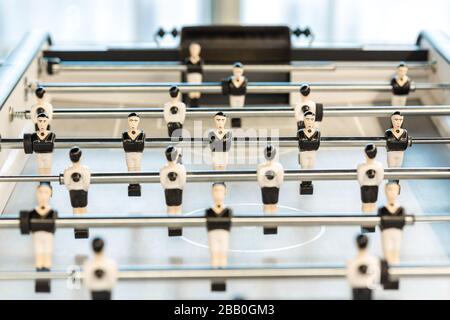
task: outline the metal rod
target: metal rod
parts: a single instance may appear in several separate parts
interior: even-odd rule
[[[206,280],[219,279],[223,280],[228,279],[271,279],[294,278],[342,278],[346,277],[346,267],[339,264],[338,266],[302,267],[255,268],[250,268],[246,267],[238,268],[214,269],[205,267],[199,268],[160,269],[127,268],[120,268],[118,274],[118,278],[122,280]],[[401,266],[389,267],[388,271],[391,276],[404,277],[445,277],[450,276],[450,266],[444,265],[426,265],[422,266]],[[24,280],[47,279],[57,280],[76,279],[82,279],[83,275],[82,271],[76,271],[70,272],[64,271],[40,272],[14,271],[8,272],[2,271],[0,274],[0,280]]]
[[[57,149],[69,149],[75,145],[81,148],[92,149],[106,149],[123,148],[122,141],[120,138],[91,138],[56,138],[54,146]],[[321,137],[321,147],[362,147],[370,143],[372,143],[380,147],[386,147],[386,141],[384,137]],[[234,137],[232,146],[252,146],[265,145],[270,142],[275,144],[280,147],[298,147],[298,139],[295,137]],[[208,138],[184,138],[181,140],[173,140],[170,138],[146,138],[145,145],[148,148],[164,148],[170,145],[184,146],[188,147],[194,145],[206,147],[210,144]],[[450,137],[424,137],[412,139],[412,144],[450,144]],[[0,147],[6,149],[23,149],[23,139],[0,138]]]
[[[414,115],[450,115],[450,106],[446,105],[441,106],[407,106],[403,107],[389,106],[342,106],[330,107],[324,106],[323,112],[325,117],[373,116],[390,116],[393,112],[398,111],[407,116]],[[126,107],[116,108],[106,107],[98,108],[94,107],[84,108],[74,108],[60,108],[53,110],[53,119],[115,119],[126,118],[127,115],[132,112],[138,113],[143,118],[162,118],[163,112],[163,108],[142,108]],[[230,117],[293,117],[294,112],[292,107],[246,107],[242,109],[233,109],[229,107],[224,107],[220,108],[187,108],[186,118],[212,117],[219,111],[224,111]],[[18,111],[10,110],[12,118],[23,118],[30,119],[30,110]]]
[[[36,84],[45,88],[48,92],[65,93],[86,93],[93,92],[97,93],[120,92],[141,92],[146,93],[163,92],[167,92],[171,86],[177,85],[181,92],[197,91],[204,93],[222,93],[221,82],[213,82],[196,84],[188,83],[165,83],[143,82],[64,82],[56,83],[47,82]],[[310,83],[311,89],[317,91],[392,91],[392,86],[387,82],[359,83],[327,83]],[[289,93],[298,91],[301,83],[279,82],[252,82],[247,85],[247,93],[264,93],[268,94],[277,93]],[[450,83],[413,83],[411,85],[411,91],[420,90],[428,90],[439,89],[446,90],[450,89]]]
[[[98,215],[81,218],[75,217],[61,217],[56,220],[56,228],[112,228],[135,227],[174,227],[178,226],[189,227],[202,227],[206,225],[206,218],[202,217],[180,216],[181,217],[153,216],[103,216]],[[305,215],[249,216],[235,216],[231,219],[234,226],[263,226],[267,225],[288,226],[331,226],[366,225],[375,226],[379,224],[380,218],[375,215],[357,215],[353,214],[323,215],[316,214],[314,215]],[[20,221],[16,218],[0,218],[0,229],[19,228]],[[432,220],[427,220],[428,216],[422,216],[424,219],[419,222],[446,222],[450,221],[450,215],[439,215],[437,216],[431,216]],[[405,219],[406,224],[411,225],[415,222],[415,217],[409,214]]]
[[[141,71],[168,72],[173,71],[182,72],[186,72],[186,65],[174,62],[130,62],[76,62],[64,61],[60,63],[52,65],[53,73],[64,72],[78,72],[82,71],[109,72],[130,72]],[[272,73],[282,73],[300,71],[335,71],[338,69],[385,69],[391,71],[397,67],[397,63],[385,63],[381,62],[375,63],[345,63],[329,62],[319,63],[311,61],[312,62],[272,65],[259,65],[245,64],[245,72]],[[232,65],[210,65],[203,65],[203,71],[208,72],[232,72]],[[434,68],[435,63],[423,62],[412,62],[407,64],[409,69],[429,70]]]
[[[356,169],[323,169],[319,170],[285,170],[285,181],[338,180],[355,180],[357,177]],[[450,179],[450,167],[428,167],[426,168],[398,168],[392,169],[388,168],[384,169],[384,179],[389,180]],[[100,173],[91,173],[91,184],[97,184],[155,183],[160,183],[159,172],[153,172]],[[230,181],[228,182],[256,181],[256,171],[251,170],[245,171],[191,171],[187,173],[187,182],[215,182]],[[45,181],[58,182],[63,185],[63,174],[56,176],[21,175],[19,176],[0,176],[0,182],[36,182]]]

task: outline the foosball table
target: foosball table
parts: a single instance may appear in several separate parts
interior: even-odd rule
[[[291,41],[291,30],[286,27],[199,26],[182,28],[178,47],[58,47],[47,33],[30,32],[0,66],[0,299],[432,299],[450,299],[450,65],[449,38],[442,33],[423,31],[411,46],[300,47]]]

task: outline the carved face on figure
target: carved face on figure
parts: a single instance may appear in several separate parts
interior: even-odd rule
[[[392,126],[394,129],[400,129],[402,126],[404,118],[402,115],[398,114],[394,114],[391,116],[391,120]]]
[[[37,126],[39,131],[42,132],[47,130],[49,124],[49,120],[47,116],[38,116],[37,121]]]
[[[201,46],[197,43],[191,43],[189,47],[189,52],[191,57],[196,58],[198,58],[200,56],[201,50]]]
[[[225,128],[227,118],[226,117],[224,114],[217,114],[214,118],[215,125],[217,129],[222,130]]]
[[[304,120],[304,124],[306,129],[314,129],[315,123],[315,115],[310,113],[311,114],[305,115]]]
[[[237,66],[235,65],[232,70],[233,76],[238,79],[239,79],[243,76],[244,72],[243,68],[239,66]]]
[[[36,191],[36,195],[37,203],[39,207],[43,207],[48,206],[52,193],[51,187],[49,185],[45,184],[38,186],[37,190]]]
[[[131,116],[129,117],[128,118],[128,125],[130,130],[135,131],[137,130],[140,122],[140,118],[137,116]]]
[[[212,189],[212,195],[214,203],[217,206],[223,206],[225,198],[226,192],[226,187],[224,184],[220,183],[214,183]]]
[[[389,182],[391,183],[387,183],[385,187],[385,191],[387,202],[390,204],[395,204],[396,200],[400,190],[400,188],[399,184],[394,182]]]
[[[397,74],[398,78],[402,79],[406,76],[408,71],[408,67],[405,65],[400,65],[397,69]]]

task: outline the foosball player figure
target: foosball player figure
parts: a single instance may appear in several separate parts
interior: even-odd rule
[[[299,153],[299,162],[302,169],[314,169],[316,157],[316,153],[320,146],[321,135],[319,130],[315,128],[315,115],[311,111],[307,111],[304,116],[304,129],[299,129],[297,135],[298,139]],[[313,194],[313,186],[312,181],[302,181],[300,185],[300,194]]]
[[[90,184],[91,174],[89,168],[81,164],[82,150],[78,147],[74,147],[70,150],[69,154],[72,165],[65,169],[63,176],[65,185],[69,192],[71,204],[73,208],[73,213],[76,215],[84,214],[87,212],[88,198],[88,192]],[[89,238],[89,229],[75,229],[74,231],[75,238]]]
[[[183,164],[179,163],[179,154],[177,149],[172,146],[167,147],[165,152],[167,163],[160,171],[160,182],[164,189],[167,208],[167,213],[170,215],[180,215],[182,212],[182,202],[183,190],[186,183],[186,170]],[[170,227],[168,230],[168,236],[182,236],[182,228],[176,227]]]
[[[34,246],[36,272],[49,272],[52,266],[53,245],[55,229],[55,221],[57,218],[57,211],[53,210],[50,205],[50,199],[52,195],[52,188],[49,182],[41,182],[36,191],[37,206],[32,211],[20,211],[20,229],[22,234],[32,234],[32,238]],[[35,286],[35,292],[51,292],[50,279],[36,279]]]
[[[143,152],[145,147],[145,132],[139,129],[140,118],[137,114],[133,112],[128,115],[128,131],[123,132],[122,137],[122,142],[126,157],[126,161],[128,172],[141,172],[141,165],[143,156]],[[128,196],[133,197],[137,197],[141,196],[141,188],[140,184],[133,183],[135,184],[129,184],[128,189]]]
[[[189,47],[189,57],[185,58],[186,72],[186,79],[188,83],[202,83],[203,77],[203,60],[200,56],[201,50],[201,46],[197,43],[191,43]],[[188,95],[189,99],[189,103],[191,107],[195,107],[199,106],[199,100],[201,96],[201,92],[189,92]]]
[[[268,144],[264,150],[264,154],[266,161],[260,164],[257,169],[257,176],[259,185],[261,190],[264,214],[271,215],[276,214],[278,208],[279,192],[281,186],[284,180],[284,171],[283,167],[276,159],[276,148]],[[264,226],[264,234],[277,234],[277,226]]]
[[[403,163],[404,155],[405,150],[412,145],[412,141],[408,134],[407,130],[402,128],[404,120],[403,116],[398,110],[391,115],[391,121],[392,127],[386,130],[385,133],[387,156],[387,163],[389,168],[397,168],[402,167]],[[396,179],[397,183],[400,182]]]
[[[222,81],[222,95],[229,95],[229,103],[232,108],[243,108],[245,104],[245,100],[247,89],[247,79],[244,75],[244,70],[243,66],[240,62],[236,62],[233,66],[232,71],[232,75]],[[241,128],[242,124],[241,118],[231,118],[231,126],[234,128]]]
[[[210,131],[208,135],[209,145],[211,151],[213,166],[215,170],[225,170],[228,163],[228,154],[231,147],[232,137],[232,132],[225,128],[227,117],[223,112],[217,112],[214,118],[216,129]]]
[[[226,193],[226,187],[225,183],[215,182],[212,187],[212,195],[214,204],[212,208],[210,208],[205,211],[207,231],[208,231],[208,240],[211,258],[211,268],[225,268],[227,264],[232,213],[232,210],[224,205],[224,201]],[[211,291],[226,291],[226,283],[223,281],[216,281],[218,280],[212,282]]]
[[[371,255],[368,251],[368,237],[362,234],[357,236],[356,241],[358,252],[357,256],[349,261],[347,262],[346,272],[347,280],[352,290],[352,294],[353,300],[371,300],[373,295],[373,290],[380,284],[382,276],[382,272],[381,268],[382,264],[379,258]]]
[[[92,242],[92,248],[95,256],[89,260],[87,260],[83,266],[83,282],[86,288],[90,291],[92,300],[111,300],[113,290],[117,282],[118,274],[116,263],[112,260],[106,257],[104,253],[104,241],[100,238],[95,238]]]
[[[397,67],[396,75],[391,79],[392,92],[393,94],[391,101],[392,106],[405,106],[406,104],[408,95],[411,89],[411,79],[407,76],[408,68],[406,64],[402,62]]]
[[[319,125],[323,118],[323,104],[314,102],[315,101],[310,100],[309,96],[311,91],[309,84],[302,84],[300,87],[300,101],[294,105],[294,112],[295,118],[297,122],[297,131],[304,128],[304,116],[306,112],[312,112],[315,116],[316,125]]]
[[[36,104],[33,105],[30,110],[30,117],[32,121],[35,126],[35,130],[38,131],[37,122],[37,116],[42,113],[43,113],[47,114],[49,121],[49,126],[46,130],[50,130],[50,125],[53,118],[53,108],[52,104],[47,101],[46,96],[46,92],[44,88],[43,87],[39,87],[35,90],[36,100]]]
[[[178,139],[182,138],[182,134],[183,124],[185,120],[186,114],[186,106],[183,102],[179,101],[180,90],[177,86],[171,87],[169,92],[171,97],[171,101],[165,103],[163,108],[164,118],[167,124],[169,138]]]
[[[389,181],[386,185],[385,189],[387,202],[386,206],[379,208],[378,215],[380,218],[380,225],[382,246],[385,259],[388,265],[396,264],[400,262],[401,243],[402,241],[403,229],[406,223],[406,216],[404,208],[397,205],[396,200],[399,193],[400,187],[396,181]],[[388,290],[399,290],[399,279],[394,277],[389,277],[388,281],[384,284],[384,288]]]
[[[400,187],[395,181],[391,181],[386,184],[385,189],[387,203],[385,206],[378,208],[378,215],[380,218],[380,225],[382,245],[385,260],[387,261],[389,265],[398,264],[400,260],[401,245],[403,233],[403,229],[405,225],[405,218],[406,216],[404,208],[400,206],[396,203]]]
[[[36,128],[37,126],[37,131],[32,134],[24,134],[23,142],[24,146],[24,153],[29,154],[36,153],[37,162],[38,168],[38,173],[41,175],[51,175],[53,154],[55,138],[55,134],[48,130],[49,124],[50,119],[46,113],[40,113],[37,117]]]
[[[357,178],[360,186],[362,205],[362,213],[374,213],[376,210],[376,203],[378,196],[379,186],[383,180],[384,176],[384,169],[381,163],[375,160],[377,153],[377,147],[373,144],[368,144],[365,148],[365,154],[366,162],[362,163],[357,166]],[[362,232],[374,232],[376,227],[370,226],[363,226]]]

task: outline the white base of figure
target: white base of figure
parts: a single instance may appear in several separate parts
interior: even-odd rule
[[[170,215],[178,215],[182,213],[182,207],[181,205],[179,206],[167,206],[167,213]]]
[[[386,261],[390,264],[395,264],[400,262],[400,254],[402,237],[402,233],[403,233],[401,229],[393,228],[389,228],[382,231],[381,234],[382,246],[384,254]]]
[[[404,153],[404,151],[391,151],[387,152],[387,159],[388,167],[391,168],[395,168],[402,167],[403,163]]]
[[[53,246],[53,242],[54,236],[52,233],[44,231],[37,231],[32,233],[32,239],[34,247],[34,251],[36,259],[36,268],[46,268],[50,269],[52,264]]]
[[[180,216],[182,212],[182,207],[181,205],[179,206],[167,206],[167,214],[170,216]],[[178,236],[182,236],[182,228],[180,227],[169,227],[168,229],[168,233],[169,237]]]
[[[230,105],[232,108],[243,108],[245,104],[245,95],[229,95],[229,99]]]
[[[141,166],[143,155],[143,153],[141,152],[127,152],[126,154],[125,152],[126,158],[126,162],[128,169],[128,171],[134,172],[139,171],[141,170]]]
[[[362,205],[361,209],[363,213],[374,213],[376,210],[376,203],[362,203]]]
[[[276,204],[264,204],[263,207],[263,212],[266,214],[273,214],[277,213],[278,209],[278,205]]]
[[[187,76],[187,82],[190,83],[202,83],[202,74],[200,73],[188,73]],[[190,99],[199,99],[201,95],[201,93],[199,92],[190,92],[189,91],[188,96]]]
[[[210,251],[211,259],[211,267],[215,268],[220,267],[227,267],[227,262],[229,243],[230,232],[226,230],[220,229],[215,230],[208,231],[208,239]]]
[[[38,173],[41,175],[50,175],[51,173],[53,154],[51,153],[37,153],[36,156],[37,163],[38,169]]]
[[[407,96],[405,95],[393,95],[391,101],[391,105],[394,106],[405,106],[407,101]]]
[[[228,163],[228,152],[210,152],[213,154],[211,155],[212,159],[213,166],[215,169],[216,170],[225,170],[226,167]]]
[[[316,151],[301,151],[303,152],[299,152],[299,157],[298,155],[299,161],[299,163],[302,169],[313,169],[315,165],[316,153]]]
[[[73,208],[73,214],[83,214],[87,213],[87,207],[82,207],[84,208]]]
[[[271,216],[275,215],[278,211],[278,205],[276,204],[264,204],[263,207],[263,211],[265,215]],[[277,229],[277,225],[264,225],[264,233],[267,234],[275,234]]]

